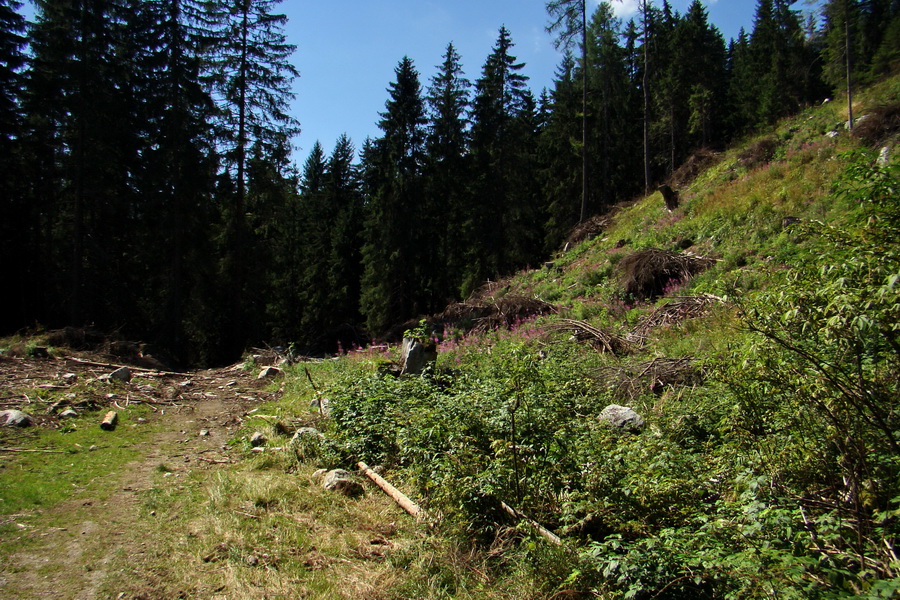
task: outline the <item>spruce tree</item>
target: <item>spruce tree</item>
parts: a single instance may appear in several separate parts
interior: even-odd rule
[[[519,139],[519,117],[526,107],[526,77],[520,73],[524,66],[511,53],[513,45],[509,31],[502,26],[495,44],[483,67],[482,74],[475,84],[476,92],[473,104],[472,146],[474,194],[473,198],[475,205],[469,216],[467,228],[474,236],[468,248],[470,253],[463,292],[470,291],[485,278],[499,276],[509,271],[515,262],[509,254],[508,237],[513,216],[512,203],[517,201],[512,194],[512,184],[517,177],[523,176],[518,160],[520,156],[516,143]]]
[[[727,59],[725,43],[717,29],[709,24],[706,10],[700,0],[694,0],[683,18],[678,20],[673,33],[669,67],[673,79],[678,82],[674,110],[678,120],[686,125],[680,133],[681,138],[673,141],[672,170],[687,157],[687,154],[698,147],[713,145],[721,141],[719,120],[725,116],[716,111],[724,102],[725,91],[724,86]]]
[[[633,174],[641,168],[636,158],[640,151],[639,145],[634,143],[640,136],[639,129],[634,125],[640,122],[637,96],[628,75],[624,49],[619,45],[620,33],[620,23],[615,17],[609,4],[603,3],[595,11],[589,27],[588,44],[589,97],[591,101],[590,114],[596,116],[591,122],[591,146],[597,149],[590,171],[595,174],[593,195],[597,196],[597,212],[601,212],[619,200],[629,197],[641,188],[635,184]]]
[[[755,125],[766,125],[798,109],[801,104],[814,99],[815,82],[809,80],[807,75],[815,59],[805,41],[799,18],[796,12],[791,9],[788,0],[758,0],[753,29],[749,42],[749,55],[752,75],[750,83],[753,87],[757,105]]]
[[[451,42],[447,47],[443,62],[432,80],[427,94],[428,122],[426,144],[426,197],[425,217],[428,222],[427,229],[433,233],[432,243],[422,250],[427,253],[427,271],[431,277],[429,305],[436,310],[457,296],[465,267],[464,241],[466,237],[465,216],[469,208],[468,161],[470,94],[471,83],[464,76],[459,55]]]
[[[21,3],[14,0],[0,0],[0,156],[4,157],[4,167],[0,179],[0,234],[0,270],[4,278],[6,289],[10,291],[7,297],[7,309],[0,314],[0,331],[10,331],[28,321],[30,300],[27,295],[32,293],[28,281],[37,281],[29,276],[34,271],[33,231],[37,217],[25,195],[25,181],[22,177],[22,142],[24,123],[21,108],[24,81],[23,68],[26,62],[24,50],[26,25],[24,17],[20,13]]]
[[[363,154],[367,200],[365,243],[362,250],[364,268],[361,295],[361,311],[371,332],[376,335],[384,333],[392,325],[414,316],[423,309],[421,284],[422,267],[416,258],[423,245],[429,243],[429,232],[422,229],[421,210],[426,116],[419,76],[410,57],[403,57],[395,71],[396,79],[389,86],[389,98],[379,124],[382,134]]]
[[[582,187],[581,129],[582,125],[579,115],[581,111],[581,100],[580,83],[575,73],[575,60],[571,53],[566,52],[557,70],[553,89],[548,100],[550,106],[549,117],[541,136],[540,147],[542,169],[541,186],[545,200],[547,220],[544,226],[545,234],[545,251],[555,250],[580,219],[580,207],[571,199],[578,198]]]
[[[166,347],[181,363],[198,360],[208,355],[215,341],[197,333],[205,328],[210,315],[204,313],[215,310],[212,298],[202,296],[212,285],[213,270],[207,257],[212,253],[213,185],[217,165],[211,126],[214,105],[200,80],[203,44],[210,31],[202,21],[202,6],[198,0],[142,0],[133,4],[133,14],[141,39],[139,75],[131,84],[142,105],[142,157],[137,185],[144,206],[143,229],[139,245],[141,262],[145,265],[146,305],[156,307],[146,318],[148,330],[156,332],[153,341]]]
[[[233,179],[236,192],[235,213],[242,212],[246,186],[246,170],[249,148],[257,144],[264,153],[273,153],[286,137],[290,137],[299,131],[298,122],[288,113],[289,103],[294,97],[290,84],[299,73],[289,60],[296,47],[287,43],[283,29],[288,17],[274,12],[282,0],[217,0],[208,3],[206,19],[216,27],[208,49],[210,60],[205,66],[219,108],[218,141]]]
[[[54,244],[55,255],[45,257],[45,264],[56,273],[65,273],[67,293],[47,288],[53,296],[66,298],[70,323],[110,324],[127,319],[127,307],[136,301],[135,288],[126,280],[136,274],[129,266],[129,246],[135,216],[132,174],[137,166],[140,145],[135,124],[139,110],[126,82],[134,71],[124,3],[114,0],[42,0],[37,3],[37,20],[31,31],[32,66],[26,86],[25,107],[29,120],[28,135],[30,179],[37,183],[33,200],[47,218],[46,243]]]
[[[343,134],[338,139],[326,165],[325,178],[325,191],[331,212],[331,224],[329,234],[330,247],[327,259],[328,315],[329,330],[325,341],[330,345],[338,342],[346,349],[353,345],[361,345],[364,341],[357,329],[361,321],[360,308],[360,285],[362,277],[362,260],[361,249],[364,210],[357,167],[354,163],[355,149],[349,137]]]
[[[556,48],[570,50],[575,40],[578,39],[581,51],[582,73],[581,89],[582,145],[581,149],[582,163],[582,186],[579,222],[583,221],[586,217],[588,198],[589,179],[588,162],[588,127],[587,76],[588,70],[584,66],[587,62],[588,17],[586,0],[551,0],[547,3],[546,8],[552,19],[546,30],[551,33],[559,32],[559,36],[555,41]]]
[[[216,142],[226,167],[217,196],[221,205],[223,231],[219,238],[221,260],[220,271],[221,285],[226,291],[223,327],[224,346],[227,352],[238,353],[250,342],[251,329],[243,327],[243,316],[253,309],[253,298],[257,290],[250,287],[252,265],[249,261],[259,240],[255,238],[245,215],[247,206],[248,162],[252,150],[261,161],[274,158],[298,130],[298,123],[288,113],[288,105],[293,96],[291,84],[298,71],[288,60],[295,48],[287,43],[283,29],[288,18],[274,12],[282,0],[210,0],[204,17],[215,33],[207,41],[208,60],[205,65],[205,72],[218,107]]]

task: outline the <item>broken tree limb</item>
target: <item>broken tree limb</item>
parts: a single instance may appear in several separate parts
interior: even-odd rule
[[[504,511],[508,513],[512,517],[518,520],[523,520],[530,524],[538,533],[542,537],[551,542],[557,545],[561,545],[561,539],[556,535],[535,521],[509,505],[502,501],[499,502]]]
[[[425,512],[421,508],[374,471],[361,461],[356,464],[360,470],[394,500],[400,506],[407,512],[419,520],[425,520]]]

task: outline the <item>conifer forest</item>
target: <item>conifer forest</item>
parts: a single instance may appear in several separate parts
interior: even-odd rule
[[[406,321],[440,311],[486,282],[547,261],[579,222],[656,188],[697,151],[720,149],[801,109],[896,71],[900,57],[900,4],[895,0],[826,0],[817,22],[806,22],[787,0],[757,0],[753,28],[727,41],[710,21],[702,2],[695,0],[682,15],[663,0],[641,0],[636,18],[623,23],[606,2],[587,14],[581,1],[548,2],[549,33],[565,51],[551,89],[531,90],[511,32],[502,26],[478,73],[466,75],[457,48],[448,43],[435,76],[424,82],[412,60],[401,57],[390,81],[376,139],[340,138],[329,156],[317,142],[301,164],[292,163],[292,141],[301,126],[289,113],[292,81],[298,76],[277,0],[36,0],[33,20],[25,18],[21,1],[0,0],[0,266],[3,276],[0,332],[10,333],[31,327],[92,326],[148,342],[175,365],[223,364],[253,343],[291,344],[303,353],[325,353],[389,336]]]

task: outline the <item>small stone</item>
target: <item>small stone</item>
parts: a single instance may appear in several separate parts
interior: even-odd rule
[[[254,448],[262,446],[267,442],[266,436],[258,431],[253,433],[250,439],[251,446],[255,447]]]
[[[204,429],[199,432],[199,436],[202,437],[206,437],[210,436],[210,432],[208,429]]]
[[[122,367],[109,374],[110,379],[112,379],[123,382],[129,382],[132,377],[132,371],[127,367]]]
[[[324,435],[317,429],[310,427],[302,427],[297,430],[290,441],[290,445],[296,445],[304,441],[309,441],[323,439]]]
[[[61,419],[70,418],[74,418],[78,416],[77,412],[71,408],[67,408],[67,409],[63,411],[59,414],[59,418]]]
[[[136,419],[136,422],[139,424],[145,424],[149,422],[146,418],[140,417]]]
[[[5,426],[26,427],[33,425],[33,418],[28,414],[15,409],[0,412],[0,418],[5,418]]]
[[[262,379],[273,378],[281,374],[282,370],[276,367],[268,366],[263,369],[258,376],[258,379]]]
[[[353,475],[347,471],[340,469],[335,469],[326,474],[322,485],[325,490],[330,491],[334,491],[349,497],[359,496],[365,491],[361,483],[355,479]]]
[[[259,563],[259,559],[254,555],[248,555],[246,558],[246,564],[249,566],[254,567],[258,565]]]

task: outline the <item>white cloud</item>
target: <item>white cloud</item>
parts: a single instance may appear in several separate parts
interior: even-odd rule
[[[615,15],[620,18],[625,19],[637,13],[639,0],[613,0],[611,4]]]

